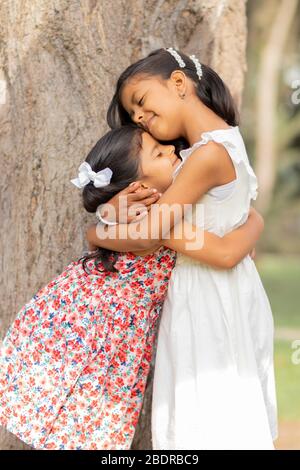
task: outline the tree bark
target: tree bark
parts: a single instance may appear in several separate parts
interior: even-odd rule
[[[246,20],[244,0],[171,0],[167,1],[157,0],[84,0],[2,0],[0,4],[0,138],[1,160],[0,184],[1,204],[1,266],[0,275],[1,297],[1,339],[18,311],[38,289],[47,283],[86,247],[84,237],[86,226],[95,218],[86,214],[81,204],[80,192],[71,187],[69,180],[74,177],[80,164],[93,144],[108,128],[105,121],[106,111],[118,76],[124,68],[157,47],[176,47],[188,53],[195,53],[202,61],[211,65],[228,84],[239,107],[245,71]],[[134,449],[151,449],[151,397],[152,371],[149,378],[143,409],[133,444]],[[2,429],[0,437],[0,449],[28,447]]]
[[[268,211],[270,205],[276,178],[276,155],[277,151],[276,146],[275,132],[276,118],[276,111],[278,95],[278,85],[280,70],[280,65],[282,61],[285,43],[297,8],[297,0],[281,0],[279,7],[277,9],[267,42],[261,54],[260,65],[258,76],[257,93],[256,147],[256,173],[258,178],[260,189],[259,197],[256,204],[257,209],[264,213]]]

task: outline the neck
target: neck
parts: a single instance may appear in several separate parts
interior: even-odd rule
[[[230,127],[225,121],[209,108],[205,105],[195,96],[191,96],[186,99],[186,103],[184,104],[182,116],[183,128],[182,136],[188,141],[191,146],[196,142],[198,142],[201,138],[202,133],[205,132],[217,129],[226,129]]]

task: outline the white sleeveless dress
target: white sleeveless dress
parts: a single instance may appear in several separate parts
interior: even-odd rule
[[[273,318],[269,302],[254,262],[248,254],[235,268],[228,270],[214,269],[179,253],[170,279],[167,297],[164,303],[159,330],[154,375],[152,411],[152,433],[153,449],[186,449],[190,450],[213,449],[274,449],[273,440],[277,439],[277,411],[273,359]],[[250,165],[239,126],[202,133],[201,140],[191,147],[180,152],[182,160],[181,167],[194,149],[212,140],[223,145],[232,159],[236,173],[236,179],[228,184],[213,188],[196,203],[204,206],[204,217],[197,221],[196,204],[190,218],[191,222],[221,236],[244,223],[247,219],[251,200],[257,197],[257,179]]]

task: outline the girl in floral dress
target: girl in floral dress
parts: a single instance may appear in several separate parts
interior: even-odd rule
[[[1,349],[0,366],[0,423],[26,443],[37,449],[130,449],[141,408],[152,355],[157,323],[175,261],[175,251],[169,248],[161,243],[155,251],[118,253],[100,248],[68,264],[59,275],[38,291],[20,310],[5,336]],[[164,155],[154,168],[149,159],[149,148],[153,138],[135,125],[128,125],[108,133],[98,141],[80,167],[79,176],[71,182],[83,190],[83,205],[88,212],[95,212],[97,207],[134,181],[151,175],[154,183],[164,189],[171,183],[174,169],[180,161],[173,151],[174,146],[163,146]],[[246,225],[222,239],[212,234],[207,234],[203,248],[197,252],[192,252],[192,256],[222,267],[227,266],[229,259],[237,262],[251,250],[261,231],[260,217],[252,213]],[[236,250],[237,240],[242,241]],[[159,164],[162,171],[157,174]]]

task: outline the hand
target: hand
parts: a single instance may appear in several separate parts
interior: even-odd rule
[[[252,207],[250,207],[249,212],[248,218],[249,217],[255,217],[256,220],[261,229],[261,233],[264,229],[264,219],[262,215],[255,209]]]
[[[101,216],[108,221],[116,221],[120,223],[126,224],[140,220],[145,217],[153,203],[157,202],[161,195],[155,188],[147,188],[140,182],[134,182],[121,191],[108,201],[108,203],[103,206],[101,212]]]

